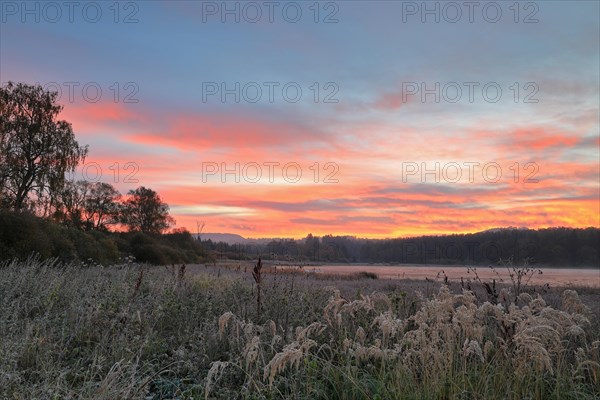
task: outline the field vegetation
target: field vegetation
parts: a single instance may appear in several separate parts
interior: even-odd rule
[[[15,399],[473,399],[600,399],[599,290],[591,288],[566,289],[521,285],[518,295],[511,285],[495,286],[492,293],[477,279],[466,282],[444,280],[416,281],[385,280],[363,275],[336,277],[248,264],[224,266],[174,264],[168,267],[137,264],[130,258],[108,268],[98,264],[70,264],[35,258],[0,265],[0,398]]]

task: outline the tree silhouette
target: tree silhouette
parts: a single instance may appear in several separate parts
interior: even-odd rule
[[[130,231],[138,231],[148,233],[159,234],[171,226],[175,223],[174,219],[169,215],[169,206],[161,200],[158,194],[151,189],[143,187],[128,191],[128,199],[124,202],[121,214],[121,222],[127,226]]]
[[[57,92],[44,91],[40,85],[14,84],[11,82],[0,88],[0,206],[15,210],[33,208],[60,191],[64,185],[66,172],[73,172],[79,162],[83,161],[87,153],[87,147],[80,147],[74,136],[70,122],[56,120],[63,107],[57,104]]]

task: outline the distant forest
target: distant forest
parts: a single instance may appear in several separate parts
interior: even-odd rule
[[[527,260],[530,264],[556,266],[599,266],[600,229],[591,227],[584,229],[562,228],[552,228],[536,230],[524,229],[499,229],[470,234],[458,234],[443,236],[426,236],[414,238],[382,239],[364,239],[348,236],[336,236],[328,235],[321,237],[310,235],[300,240],[284,239],[258,244],[228,244],[223,242],[203,241],[201,245],[217,258],[240,259],[252,259],[260,255],[264,258],[282,261],[295,262],[389,263],[430,264],[463,264],[472,265],[493,264],[501,260],[511,259],[515,264],[522,264]]]

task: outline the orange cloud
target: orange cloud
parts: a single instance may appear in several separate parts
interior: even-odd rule
[[[512,147],[513,145],[521,149],[528,149],[536,151],[540,151],[561,146],[572,146],[579,142],[580,137],[572,134],[554,132],[541,128],[522,128],[511,132],[510,143],[506,144]]]
[[[316,127],[312,124],[254,116],[197,115],[177,112],[158,116],[138,111],[135,106],[110,103],[85,104],[65,109],[63,118],[72,122],[76,132],[83,132],[85,138],[99,141],[100,145],[92,148],[87,163],[97,163],[102,169],[102,180],[115,184],[122,193],[141,185],[154,188],[170,206],[178,226],[195,232],[197,220],[206,222],[205,231],[230,232],[252,237],[303,237],[309,232],[317,235],[334,234],[377,238],[478,231],[500,226],[526,226],[532,228],[555,226],[598,226],[598,164],[561,156],[568,150],[586,149],[597,142],[572,133],[536,126],[497,131],[471,128],[448,136],[435,147],[430,141],[437,133],[396,126],[387,122],[359,122],[347,127],[343,124]],[[217,176],[211,181],[203,181],[202,166],[203,162],[225,163],[230,170],[236,163],[299,162],[303,171],[302,181],[294,184],[279,179],[270,183],[265,175],[257,185],[231,178],[223,184]],[[417,175],[413,181],[404,182],[401,169],[403,162],[426,162],[429,169],[436,163],[497,162],[504,173],[498,183],[487,182],[479,174],[473,182],[436,182]],[[336,162],[338,184],[323,184],[325,162]],[[315,161],[320,164],[318,183],[313,182]],[[537,170],[525,169],[527,162],[535,162]],[[535,183],[524,181],[528,176],[537,179]],[[134,174],[130,165],[133,161],[138,167]],[[514,163],[519,163],[518,176],[514,172]]]

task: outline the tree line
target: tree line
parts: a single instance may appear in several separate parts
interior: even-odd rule
[[[350,236],[339,236],[327,235],[320,237],[311,234],[300,240],[284,239],[273,240],[268,243],[230,244],[208,240],[203,242],[203,246],[217,257],[237,259],[254,258],[259,255],[266,259],[294,263],[365,263],[475,265],[493,264],[510,259],[515,263],[521,264],[527,262],[539,265],[566,266],[599,266],[600,229],[591,227],[583,229],[562,227],[533,230],[534,229],[497,229],[469,234],[458,234],[439,236],[424,236],[415,238],[367,239]]]
[[[78,165],[84,162],[89,150],[87,146],[81,146],[76,139],[71,124],[58,118],[63,108],[57,102],[57,92],[46,91],[39,85],[10,82],[0,89],[0,209],[18,212],[29,212],[81,230],[109,230],[110,226],[120,224],[130,231],[159,234],[175,224],[169,213],[169,207],[154,190],[142,186],[130,191],[123,197],[113,185],[104,182],[74,181],[65,178],[69,173],[73,174]]]
[[[169,207],[154,190],[143,186],[130,190],[124,196],[110,183],[68,179],[85,160],[89,151],[88,146],[83,146],[76,140],[71,123],[58,119],[63,107],[57,103],[57,92],[45,91],[41,86],[10,82],[0,88],[0,259],[25,258],[35,253],[43,257],[57,257],[63,260],[91,260],[95,262],[112,263],[133,255],[139,261],[160,264],[176,262],[196,262],[204,260],[204,251],[188,231],[179,229],[164,233],[176,223],[169,213]]]

